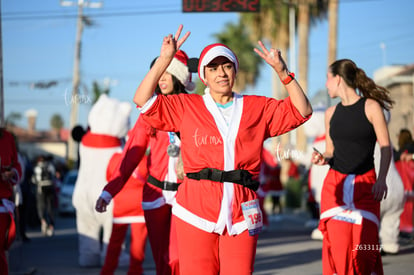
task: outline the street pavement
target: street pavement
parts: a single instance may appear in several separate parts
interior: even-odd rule
[[[260,233],[257,250],[254,275],[266,275],[281,274],[285,275],[316,274],[321,274],[321,252],[322,242],[310,239],[311,228],[306,226],[308,218],[305,212],[292,212],[290,213],[270,217],[270,224],[266,231]],[[31,241],[27,242],[16,241],[13,245],[8,254],[10,271],[10,275],[24,275],[28,274],[41,275],[74,275],[99,274],[100,268],[82,268],[77,265],[77,238],[75,222],[75,217],[57,217],[55,235],[51,237],[44,237],[37,228],[30,229],[27,234]],[[414,266],[414,241],[410,239],[401,239],[401,252],[397,255],[387,255],[382,257],[385,274],[400,275],[413,274]],[[151,254],[150,246],[147,244],[146,255],[144,265],[145,275],[155,275],[155,266]],[[127,274],[127,267],[119,267],[115,275]]]

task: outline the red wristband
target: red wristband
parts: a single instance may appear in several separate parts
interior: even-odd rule
[[[281,82],[285,85],[286,85],[290,83],[295,77],[295,74],[291,72],[289,72],[287,77]]]

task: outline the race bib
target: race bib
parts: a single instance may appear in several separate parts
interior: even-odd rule
[[[241,204],[242,209],[244,217],[248,227],[249,235],[252,236],[257,234],[261,232],[263,225],[262,212],[261,212],[258,199],[248,201]]]
[[[346,210],[338,214],[331,218],[333,219],[342,221],[354,224],[356,224],[360,225],[362,222],[362,216],[358,213],[359,212]]]

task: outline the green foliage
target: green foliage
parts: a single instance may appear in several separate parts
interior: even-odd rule
[[[109,95],[110,91],[109,87],[102,88],[95,80],[93,83],[93,91],[92,89],[93,94],[92,105],[95,104],[98,99],[99,99],[100,95],[104,94]]]
[[[52,129],[59,130],[63,128],[64,122],[62,116],[59,114],[53,114],[50,120],[50,125]]]
[[[197,81],[195,81],[196,87],[194,92],[193,93],[201,95],[204,95],[204,91],[206,87],[201,80],[197,79]]]
[[[298,178],[299,179],[291,178],[287,181],[285,189],[286,189],[286,207],[291,208],[299,208],[301,207],[302,197],[302,179]]]
[[[240,92],[244,90],[247,85],[255,85],[257,80],[259,76],[259,67],[262,61],[262,60],[253,50],[255,46],[249,39],[249,35],[246,30],[242,23],[239,20],[238,24],[228,23],[224,31],[215,35],[218,41],[230,47],[235,53],[238,58],[239,62],[239,69],[236,83],[237,87],[235,90]]]

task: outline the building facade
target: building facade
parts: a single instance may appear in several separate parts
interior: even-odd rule
[[[388,66],[381,68],[374,73],[374,80],[377,84],[382,86],[389,90],[391,98],[395,101],[393,108],[391,110],[391,116],[389,124],[389,131],[391,140],[395,148],[398,149],[398,133],[403,128],[409,129],[414,136],[414,64],[410,65],[402,65]]]

